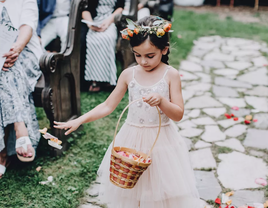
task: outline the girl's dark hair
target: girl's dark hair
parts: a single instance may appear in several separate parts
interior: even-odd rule
[[[130,38],[130,44],[132,48],[136,46],[138,46],[142,44],[145,40],[149,38],[150,42],[155,46],[161,50],[165,49],[165,47],[169,46],[169,34],[167,33],[161,37],[160,38],[155,35],[157,34],[149,34],[149,32],[145,32],[147,33],[138,33],[138,35],[137,36],[134,32],[133,37]],[[145,17],[136,22],[137,25],[142,26],[147,26],[152,27],[154,22],[157,20],[159,20],[159,17],[153,16],[149,16]],[[166,55],[162,55],[162,57],[161,61],[166,64],[170,64],[168,62],[169,58],[168,56],[170,52],[169,48]]]

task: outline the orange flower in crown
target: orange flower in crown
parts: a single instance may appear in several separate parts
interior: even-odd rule
[[[157,20],[153,22],[153,26],[149,27],[150,26],[140,26],[136,24],[136,23],[129,19],[126,19],[128,24],[126,29],[125,27],[125,29],[121,31],[122,38],[128,40],[130,40],[131,36],[132,38],[134,34],[138,35],[139,33],[143,34],[145,33],[154,34],[158,37],[160,38],[163,36],[168,32],[173,32],[171,29],[172,25],[171,23],[159,17],[157,17]]]

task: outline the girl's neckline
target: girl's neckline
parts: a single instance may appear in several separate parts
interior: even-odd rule
[[[167,85],[166,79],[165,81],[165,77],[168,71],[170,66],[168,65],[166,68],[166,70],[163,76],[160,80],[153,84],[151,85],[146,86],[148,85],[142,85],[136,80],[135,75],[135,71],[137,66],[134,67],[133,72],[133,79],[138,85],[142,87],[147,88],[153,87],[158,84],[163,80],[164,80]]]

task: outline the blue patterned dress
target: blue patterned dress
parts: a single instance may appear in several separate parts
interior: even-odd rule
[[[15,141],[16,137],[13,124],[16,122],[24,122],[27,128],[30,139],[34,148],[36,148],[38,144],[40,137],[38,122],[36,115],[35,110],[32,94],[37,81],[41,74],[37,57],[26,46],[19,56],[18,59],[8,72],[4,71],[0,68],[0,153],[6,146],[4,140],[5,133],[3,129],[9,125],[11,126],[8,139],[7,146],[8,155],[16,154],[15,147]],[[7,10],[4,6],[0,18],[0,24],[7,24],[13,26]]]

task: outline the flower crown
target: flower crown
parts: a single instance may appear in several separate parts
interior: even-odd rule
[[[127,23],[128,23],[127,28],[121,31],[122,38],[128,40],[132,37],[133,37],[134,32],[136,35],[141,34],[146,34],[144,33],[154,34],[158,37],[160,38],[165,35],[165,33],[169,32],[173,32],[173,30],[170,30],[172,25],[170,22],[163,19],[159,17],[157,17],[157,20],[153,22],[153,24],[151,27],[147,26],[140,26],[136,24],[136,23],[129,19],[126,19]]]

